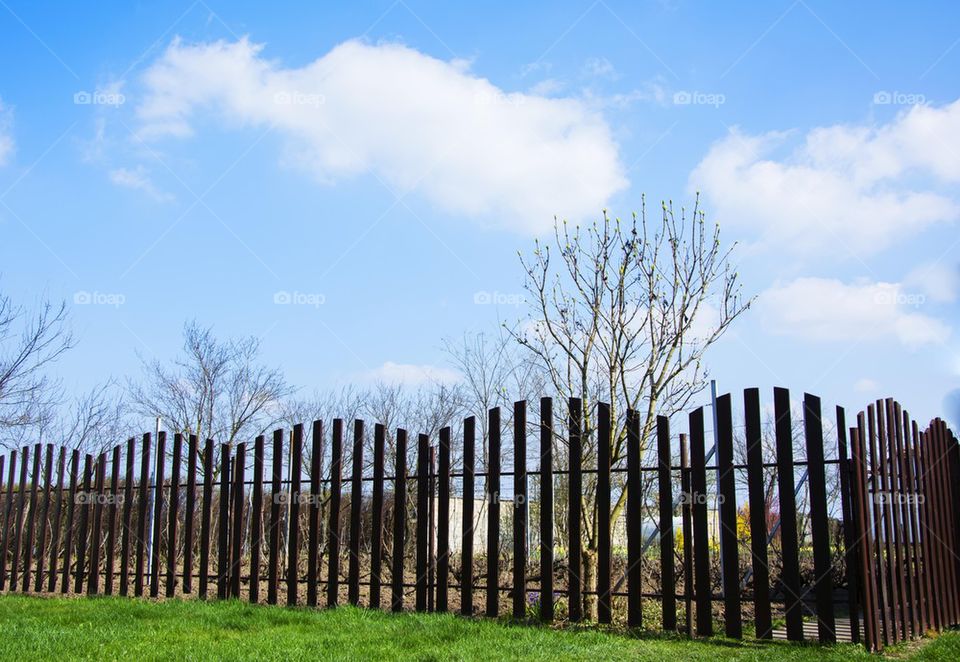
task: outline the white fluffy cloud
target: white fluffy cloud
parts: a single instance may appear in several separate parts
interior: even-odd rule
[[[759,299],[759,308],[768,327],[775,332],[816,341],[857,341],[863,339],[894,339],[909,348],[945,342],[950,334],[950,328],[939,320],[918,311],[925,304],[922,295],[910,293],[900,283],[870,282],[844,283],[838,280],[825,278],[800,278],[787,283],[776,284],[762,294]]]
[[[12,131],[12,124],[13,118],[12,111],[3,104],[2,100],[0,100],[0,166],[6,165],[14,150],[14,141]]]
[[[860,255],[879,251],[897,239],[936,224],[955,221],[960,215],[956,192],[947,188],[960,182],[960,151],[955,147],[960,141],[960,100],[941,107],[915,106],[880,126],[841,125],[811,129],[798,145],[788,148],[794,132],[775,132],[749,136],[735,129],[714,145],[690,176],[689,187],[702,190],[719,220],[735,227],[755,231],[767,242],[797,252],[831,251],[842,252],[848,247]]]
[[[431,383],[454,383],[462,380],[462,375],[453,369],[425,364],[405,364],[388,361],[379,367],[367,372],[364,376],[367,381],[380,382],[391,384],[401,384],[409,386],[416,386]]]
[[[168,202],[174,200],[171,194],[161,191],[153,182],[145,168],[138,166],[132,169],[123,167],[109,171],[109,177],[112,183],[122,187],[140,191],[146,194],[153,199],[159,202]]]
[[[603,117],[580,101],[506,92],[470,72],[463,61],[441,61],[399,44],[370,45],[359,41],[346,41],[318,59],[296,69],[262,57],[263,46],[244,40],[190,45],[175,40],[143,76],[147,94],[137,108],[143,138],[190,136],[198,113],[209,112],[221,123],[236,126],[275,127],[287,140],[287,158],[326,183],[371,171],[397,191],[415,190],[443,211],[475,217],[523,232],[538,233],[552,227],[553,215],[580,218],[596,214],[612,195],[628,185],[617,146]]]

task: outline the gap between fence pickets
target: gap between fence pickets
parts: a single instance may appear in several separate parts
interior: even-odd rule
[[[260,545],[268,540],[267,602],[278,602],[282,539],[286,540],[285,579],[288,605],[301,603],[300,583],[308,584],[307,603],[316,606],[322,571],[320,517],[326,508],[327,605],[335,605],[345,584],[348,602],[359,605],[363,573],[364,497],[364,423],[356,420],[353,427],[349,528],[344,546],[341,513],[344,425],[334,419],[328,479],[322,478],[324,447],[322,422],[315,422],[309,488],[301,489],[304,426],[296,425],[286,445],[284,430],[274,432],[271,504],[263,511],[264,438],[256,438],[253,485],[258,514],[250,520],[251,499],[246,499],[246,444],[222,445],[218,493],[213,492],[213,441],[201,448],[194,434],[188,438],[188,477],[182,476],[183,434],[174,434],[171,482],[166,483],[166,431],[142,436],[139,483],[135,474],[135,440],[97,457],[73,452],[67,473],[66,448],[60,448],[56,485],[53,481],[54,446],[37,444],[0,458],[0,480],[7,468],[0,542],[0,590],[30,592],[55,591],[57,575],[62,575],[61,591],[87,594],[112,593],[116,577],[125,596],[132,569],[135,595],[159,596],[163,559],[166,596],[193,591],[192,578],[200,578],[199,596],[207,593],[214,498],[218,499],[216,574],[218,597],[240,597],[242,581],[250,584],[249,554],[256,561],[251,598],[259,601]],[[447,611],[452,588],[471,601],[460,610],[472,614],[473,587],[485,592],[487,616],[500,615],[500,592],[510,593],[514,618],[527,616],[526,590],[549,588],[550,596],[540,595],[541,617],[552,621],[556,594],[568,594],[568,618],[581,620],[581,596],[599,597],[601,621],[609,621],[612,599],[626,586],[628,624],[641,625],[640,600],[662,595],[642,590],[639,570],[665,522],[673,529],[664,509],[643,539],[640,502],[627,498],[627,568],[611,583],[611,568],[603,569],[595,592],[582,584],[579,498],[569,504],[567,551],[567,589],[554,589],[552,571],[548,581],[530,581],[526,574],[535,564],[527,557],[528,474],[549,473],[552,498],[553,478],[566,476],[567,488],[577,494],[587,472],[608,484],[612,467],[584,468],[581,463],[584,414],[581,399],[570,399],[566,435],[554,429],[551,398],[541,399],[541,454],[549,465],[530,472],[526,465],[526,402],[514,404],[513,445],[525,452],[512,471],[501,471],[500,408],[489,411],[488,466],[480,473],[473,464],[474,418],[464,428],[464,447],[472,465],[460,475],[472,488],[475,475],[484,477],[493,499],[486,498],[487,562],[481,583],[474,581],[475,495],[464,495],[462,508],[474,523],[463,522],[461,560],[474,570],[450,585],[451,485],[450,428],[440,431],[439,471],[429,436],[417,435],[417,476],[406,475],[406,431],[398,430],[394,447],[400,452],[392,479],[384,475],[385,428],[375,426],[373,506],[376,520],[375,607],[380,607],[380,586],[392,586],[391,608],[401,610],[412,587],[417,611]],[[843,408],[836,408],[842,525],[850,585],[851,637],[862,638],[870,650],[960,622],[960,507],[960,455],[955,434],[937,417],[923,431],[892,398],[871,403],[850,430],[851,455],[848,460]],[[794,430],[788,391],[774,389],[780,511],[764,537],[768,548],[795,527],[796,503],[805,487],[825,497],[810,500],[815,572],[813,586],[801,587],[797,580],[781,585],[790,639],[803,638],[801,609],[816,617],[821,641],[835,638],[830,552],[820,400],[808,394],[803,399],[803,430],[808,457],[798,483],[792,486]],[[738,500],[736,490],[722,485],[733,468],[757,472],[771,465],[754,461],[737,466],[719,443],[733,443],[730,395],[713,398],[714,445],[703,454],[703,407],[690,413],[691,467],[660,467],[662,495],[674,490],[673,471],[691,471],[694,491],[706,491],[706,471],[718,472],[717,488],[733,496],[734,508],[721,508],[721,559],[725,586],[738,562],[736,544],[723,542]],[[391,482],[404,498],[409,477],[417,484],[413,576],[405,576],[407,554],[387,553],[384,483]],[[694,502],[693,518],[693,570],[684,562],[681,575],[703,613],[711,603],[705,505]],[[513,585],[500,584],[500,477],[513,476]],[[733,595],[724,593],[727,632],[739,637],[739,598],[754,578],[757,563],[767,564],[754,549]],[[638,415],[627,412],[627,483],[640,486]],[[551,438],[559,433],[572,450],[566,472],[553,468]],[[403,543],[410,520],[401,498],[402,518],[392,514],[393,539]],[[300,532],[301,513],[307,513],[308,574],[302,577]],[[664,418],[658,424],[660,460],[670,457],[670,428]],[[199,537],[194,524],[195,512],[179,521],[183,496],[200,514]],[[757,391],[745,390],[746,414],[758,417]],[[784,563],[798,569],[799,550],[790,544],[783,547]],[[610,407],[599,407],[601,434],[611,435]],[[697,634],[712,632],[711,614],[698,616]],[[382,555],[391,563],[391,582],[385,585],[379,569]],[[540,523],[553,537],[555,522],[541,510]],[[288,480],[282,481],[284,447],[290,449]],[[602,563],[610,563],[610,539],[600,544]],[[339,573],[342,550],[348,551],[346,582]],[[673,512],[683,504],[684,494],[669,497]],[[191,558],[199,545],[200,569],[194,574]],[[758,421],[747,423],[748,434],[760,435]],[[812,610],[805,595],[815,593],[817,608]],[[301,510],[303,494],[314,500]],[[170,489],[178,494],[171,508]],[[197,483],[198,464],[205,474]]]

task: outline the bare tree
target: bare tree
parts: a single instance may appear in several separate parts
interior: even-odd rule
[[[582,229],[559,221],[555,226],[556,259],[550,245],[537,241],[532,254],[520,258],[526,274],[525,287],[531,298],[529,319],[511,333],[535,357],[558,395],[583,398],[585,462],[596,457],[596,403],[609,402],[613,424],[610,459],[615,465],[626,456],[625,410],[637,410],[641,420],[641,454],[647,449],[658,415],[670,416],[684,408],[705,388],[707,375],[703,362],[704,353],[751,304],[741,296],[740,283],[730,261],[730,250],[721,244],[718,227],[707,223],[697,200],[689,217],[683,209],[676,216],[671,203],[663,203],[660,221],[649,222],[645,206],[626,223],[606,216]],[[585,539],[583,579],[587,592],[595,590],[597,541],[594,479],[588,475],[584,488],[583,526]],[[610,522],[615,523],[625,506],[626,489],[616,486]],[[593,615],[595,600],[585,593],[584,608],[588,618]]]
[[[251,440],[274,424],[281,417],[280,402],[292,392],[279,369],[265,366],[260,361],[260,341],[254,337],[221,341],[214,336],[210,328],[202,328],[195,322],[185,324],[183,354],[168,365],[155,361],[143,361],[144,378],[141,383],[131,381],[129,387],[131,407],[140,415],[160,418],[173,431],[231,444],[239,440]]]

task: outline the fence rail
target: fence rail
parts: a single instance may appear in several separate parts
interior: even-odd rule
[[[872,650],[960,622],[960,446],[945,422],[936,418],[923,430],[892,398],[869,404],[848,430],[843,408],[826,421],[817,396],[803,395],[800,424],[793,420],[790,393],[774,389],[772,435],[764,432],[758,389],[743,392],[743,426],[735,425],[731,395],[716,398],[714,450],[707,450],[704,408],[689,412],[686,432],[674,435],[668,418],[658,417],[650,439],[643,439],[641,415],[626,411],[623,459],[611,462],[621,424],[602,402],[590,413],[596,428],[587,430],[582,400],[565,402],[565,427],[557,430],[553,399],[542,398],[536,416],[528,416],[526,401],[513,405],[511,436],[505,449],[500,408],[487,412],[487,437],[478,439],[476,418],[467,418],[457,433],[445,426],[433,446],[430,437],[374,425],[371,443],[363,420],[348,429],[344,420],[312,423],[308,441],[302,424],[233,447],[189,435],[145,434],[138,445],[134,438],[97,456],[38,443],[0,457],[0,478],[7,476],[0,498],[0,591],[125,596],[132,595],[209,597],[211,582],[218,597],[313,607],[346,603],[393,610],[442,611],[577,622],[587,618],[710,636],[718,623],[727,637],[743,638],[745,626],[758,638],[838,640],[838,632]]]

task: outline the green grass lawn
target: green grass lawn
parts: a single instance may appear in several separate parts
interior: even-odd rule
[[[593,629],[558,629],[466,619],[452,615],[394,614],[351,608],[318,611],[247,605],[239,602],[166,601],[157,603],[117,598],[75,599],[0,596],[0,659],[21,661],[32,660],[107,659],[127,660],[214,659],[271,660],[304,659],[339,660],[546,660],[725,660],[729,659],[828,660],[879,659],[850,644],[827,647],[781,643],[736,642],[719,638],[702,641],[652,635],[636,637]],[[924,644],[894,650],[886,655],[901,659],[960,660],[960,633],[952,632]]]

